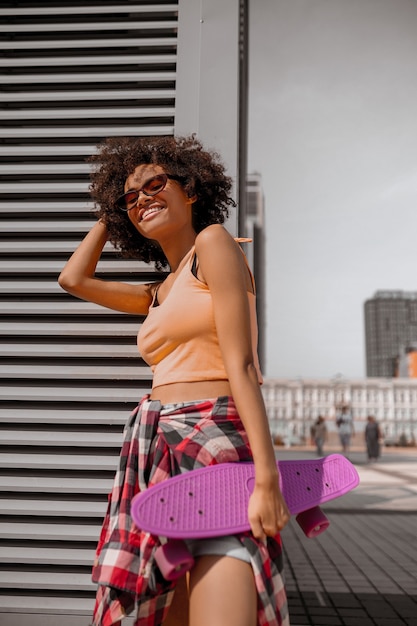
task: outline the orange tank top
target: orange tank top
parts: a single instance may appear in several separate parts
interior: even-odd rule
[[[189,254],[189,258],[173,284],[165,300],[160,304],[156,304],[156,294],[138,334],[138,347],[142,357],[153,370],[153,387],[173,383],[228,379],[221,353],[214,318],[212,298],[208,286],[196,278],[191,270],[195,255],[193,246]],[[254,293],[248,292],[252,339],[253,357],[260,385],[262,380],[257,351],[257,342],[258,332],[256,314],[256,298]]]

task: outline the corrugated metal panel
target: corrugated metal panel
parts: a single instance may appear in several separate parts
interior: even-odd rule
[[[92,558],[118,454],[123,424],[129,410],[150,386],[150,372],[137,353],[134,339],[141,320],[78,301],[62,291],[55,281],[64,263],[93,222],[87,190],[89,169],[84,160],[102,138],[112,135],[173,134],[177,46],[177,2],[117,2],[86,0],[80,2],[3,2],[0,9],[1,89],[0,100],[0,334],[1,352],[0,427],[1,431],[0,520],[0,621],[3,626],[15,626],[29,617],[31,624],[54,624],[58,613],[60,625],[86,624],[93,605],[94,590],[90,578]],[[118,259],[108,245],[99,266],[99,275],[128,281],[148,280],[152,273],[147,265]]]

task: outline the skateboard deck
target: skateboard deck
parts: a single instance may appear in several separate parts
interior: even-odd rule
[[[172,539],[187,539],[212,537],[243,532],[250,530],[247,514],[249,498],[254,488],[255,480],[254,465],[250,463],[224,463],[191,471],[166,480],[135,496],[131,504],[131,516],[138,527],[155,535]],[[319,459],[296,461],[277,461],[280,478],[280,487],[289,510],[293,516],[307,511],[307,536],[314,536],[325,530],[329,523],[323,514],[317,515],[319,505],[343,495],[358,485],[359,477],[353,465],[342,455],[335,454]]]

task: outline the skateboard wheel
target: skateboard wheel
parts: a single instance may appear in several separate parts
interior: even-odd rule
[[[175,580],[191,569],[194,564],[194,560],[185,543],[181,540],[174,540],[172,539],[157,548],[155,552],[155,560],[163,576],[167,580]]]
[[[328,519],[321,509],[318,506],[299,513],[296,517],[296,520],[306,536],[309,538],[315,537],[325,531],[328,527],[330,523]]]

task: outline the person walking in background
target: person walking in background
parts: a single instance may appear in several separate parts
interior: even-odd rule
[[[282,573],[283,563],[280,533],[289,520],[289,513],[279,487],[278,472],[261,387],[262,380],[257,353],[257,330],[254,281],[242,249],[222,225],[233,202],[231,195],[232,183],[216,153],[206,150],[195,137],[116,137],[104,141],[90,160],[93,164],[91,192],[97,208],[98,220],[64,267],[59,279],[60,286],[77,297],[122,312],[145,317],[137,339],[142,358],[150,365],[153,373],[152,390],[142,398],[126,424],[119,465],[97,549],[92,579],[98,584],[93,626],[119,625],[124,616],[136,612],[135,625],[163,626],[289,626],[288,610]],[[135,494],[175,475],[217,463],[254,461],[255,483],[248,510],[251,532],[194,542],[195,566],[178,581],[164,581],[153,558],[160,539],[136,527],[130,515],[130,503]],[[145,284],[133,284],[99,279],[94,272],[108,239],[123,255],[154,264],[157,270],[168,270],[167,275]]]
[[[323,416],[319,415],[316,421],[311,428],[311,436],[316,448],[318,457],[323,455],[323,446],[327,439],[327,429],[326,425],[325,420]]]
[[[375,417],[370,415],[367,419],[367,424],[365,428],[365,439],[367,452],[368,462],[375,462],[379,458],[381,450],[380,442],[382,438],[382,434],[379,425],[376,420]]]
[[[342,448],[343,454],[348,454],[350,450],[351,439],[354,434],[353,416],[351,411],[348,405],[343,405],[337,417],[336,423],[338,428],[339,435],[340,441]]]

